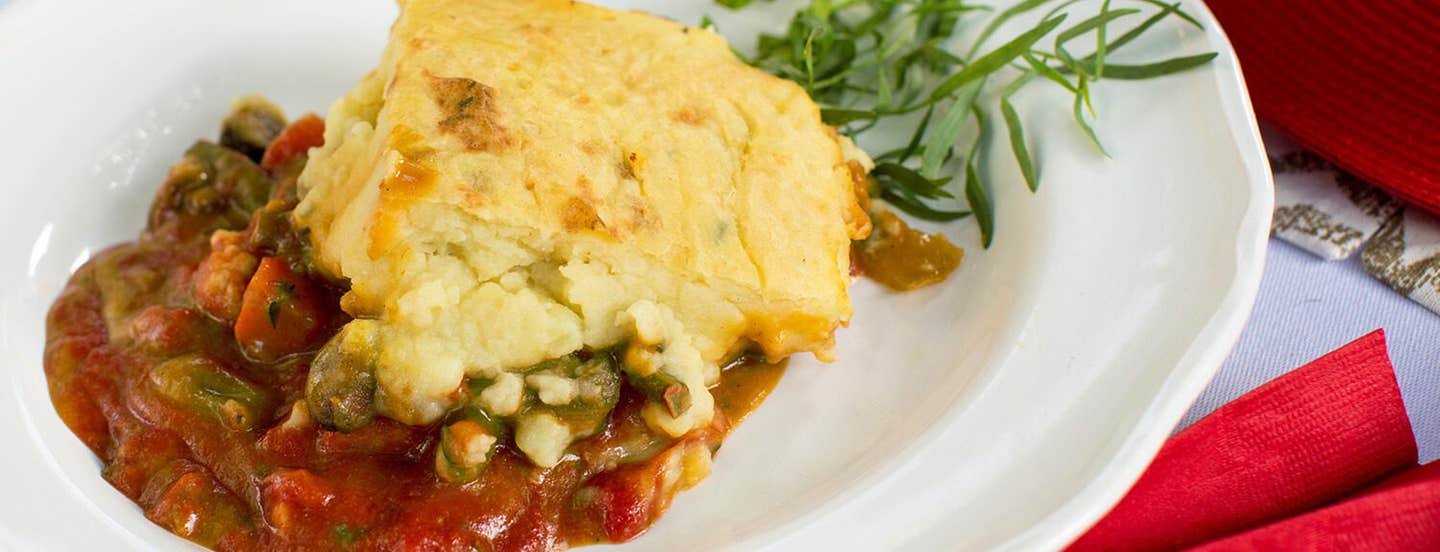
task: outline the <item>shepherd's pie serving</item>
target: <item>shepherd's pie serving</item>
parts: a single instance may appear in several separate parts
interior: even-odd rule
[[[775,387],[788,355],[806,352],[829,361],[837,329],[850,319],[851,247],[872,229],[866,189],[870,159],[827,125],[802,87],[745,65],[716,33],[659,18],[555,0],[404,0],[381,63],[321,118],[311,114],[289,123],[276,106],[256,96],[236,101],[217,142],[199,140],[174,167],[155,197],[141,238],[103,251],[78,270],[49,313],[45,365],[53,401],[63,420],[104,461],[106,480],[139,504],[151,520],[198,544],[224,550],[544,550],[632,539],[654,523],[676,493],[705,478],[722,438]],[[893,215],[858,253],[875,274],[909,274],[864,259],[908,258],[917,243]],[[911,272],[932,279],[935,264]]]
[[[643,414],[650,426],[675,438],[710,422],[714,410],[709,392],[725,363],[752,346],[774,361],[800,351],[829,359],[835,330],[849,320],[849,243],[867,234],[870,221],[857,202],[847,149],[799,86],[744,65],[717,34],[640,13],[617,12],[571,1],[413,0],[406,2],[379,67],[329,110],[324,146],[314,152],[300,179],[296,221],[310,233],[318,268],[351,284],[341,304],[355,319],[344,328],[353,353],[374,363],[378,412],[408,424],[433,423],[456,405],[464,378],[483,380],[488,413],[516,422],[515,440],[533,462],[554,466],[571,441],[594,431],[541,411],[527,416],[524,395],[555,407],[586,398],[587,383],[578,377],[529,374],[535,365],[580,351],[617,347],[627,377],[677,382],[688,401],[652,397]]]

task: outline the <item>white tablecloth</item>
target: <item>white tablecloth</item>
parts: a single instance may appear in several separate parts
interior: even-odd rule
[[[1227,361],[1184,419],[1181,427],[1191,424],[1219,406],[1268,381],[1378,328],[1385,330],[1389,352],[1416,438],[1421,463],[1440,458],[1440,316],[1394,291],[1361,269],[1358,255],[1343,261],[1326,261],[1282,241],[1271,238],[1261,289],[1249,323]]]

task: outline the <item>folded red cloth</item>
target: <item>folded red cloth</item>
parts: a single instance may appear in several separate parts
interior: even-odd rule
[[[1440,214],[1440,99],[1440,3],[1436,0],[1206,0],[1231,42],[1243,69],[1253,105],[1259,118],[1290,136],[1295,141],[1355,175],[1433,213]]]
[[[1194,549],[1198,551],[1343,550],[1348,552],[1440,550],[1440,461],[1408,470],[1371,490],[1324,508],[1202,545]]]
[[[1376,331],[1254,390],[1219,409],[1168,441],[1144,474],[1118,505],[1069,549],[1074,550],[1157,550],[1182,548],[1229,536],[1330,503],[1416,464],[1416,445],[1386,350],[1383,331]],[[1373,494],[1364,505],[1318,512],[1301,526],[1278,524],[1277,531],[1323,531],[1325,525],[1355,508],[1370,507],[1379,516],[1387,515],[1387,494]],[[1245,543],[1261,543],[1266,536],[1251,536]],[[1440,512],[1440,499],[1428,504]]]

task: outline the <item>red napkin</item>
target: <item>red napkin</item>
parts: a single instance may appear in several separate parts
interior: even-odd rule
[[[1433,213],[1440,214],[1440,0],[1210,0],[1206,1],[1236,50],[1257,116],[1302,145],[1366,181]]]
[[[1069,550],[1166,550],[1198,545],[1217,550],[1266,550],[1322,547],[1351,550],[1440,549],[1440,463],[1415,469],[1416,446],[1389,360],[1382,331],[1376,331],[1265,385],[1224,406],[1170,440],[1121,503],[1071,546]],[[1384,477],[1401,474],[1378,484]]]
[[[1357,551],[1399,551],[1440,549],[1440,463],[1433,462],[1424,466],[1411,469],[1393,478],[1406,482],[1394,485],[1383,483],[1376,489],[1312,512],[1208,543],[1193,549],[1206,551],[1319,549]]]

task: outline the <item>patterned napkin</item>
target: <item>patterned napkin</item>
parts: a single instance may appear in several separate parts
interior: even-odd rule
[[[1407,208],[1384,192],[1358,179],[1315,154],[1303,149],[1272,129],[1261,128],[1275,180],[1276,203],[1272,227],[1275,236],[1328,260],[1344,260],[1360,250],[1363,268],[1390,287],[1440,314],[1440,220],[1418,209]]]

